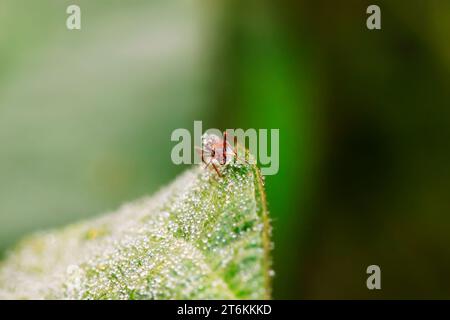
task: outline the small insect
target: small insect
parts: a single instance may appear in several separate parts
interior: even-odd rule
[[[202,144],[203,148],[196,149],[201,153],[202,162],[205,163],[205,168],[211,165],[219,176],[222,176],[217,166],[221,166],[229,164],[233,159],[237,159],[237,152],[230,144],[227,140],[227,132],[225,131],[223,140],[216,135],[212,134],[204,134],[202,137]]]

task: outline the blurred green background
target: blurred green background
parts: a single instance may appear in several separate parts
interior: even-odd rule
[[[193,120],[203,120],[203,128],[280,128],[280,172],[266,179],[267,194],[274,227],[274,298],[450,298],[450,1],[383,1],[267,0],[225,1],[176,0],[172,1],[2,0],[0,4],[0,249],[1,253],[27,232],[55,227],[115,209],[122,203],[153,193],[185,169],[170,162],[171,132],[178,127],[192,130]],[[382,291],[366,290],[366,266],[377,263],[382,270]],[[382,31],[366,30],[367,5],[378,4],[382,12]],[[78,3],[82,13],[82,30],[66,30],[66,7]]]

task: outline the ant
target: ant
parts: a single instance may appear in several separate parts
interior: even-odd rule
[[[218,166],[221,165],[226,165],[230,163],[233,159],[233,158],[237,159],[237,152],[235,148],[233,148],[227,140],[227,133],[226,130],[223,134],[224,138],[222,141],[217,135],[211,134],[204,134],[202,137],[202,144],[203,148],[197,148],[198,151],[201,151],[202,162],[205,163],[205,169],[211,164],[214,169],[219,177],[223,177],[219,171]],[[237,139],[238,138],[234,137],[234,144],[237,145]]]

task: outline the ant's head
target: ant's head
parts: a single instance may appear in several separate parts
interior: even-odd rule
[[[231,146],[228,142],[214,134],[204,134],[202,137],[202,156],[207,159],[222,165],[227,164],[233,159],[234,154],[233,150]]]

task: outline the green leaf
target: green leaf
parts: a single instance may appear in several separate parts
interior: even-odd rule
[[[271,291],[270,229],[262,178],[256,166],[249,165],[230,164],[223,168],[221,178],[213,171],[198,167],[189,170],[151,198],[145,198],[123,206],[116,212],[108,214],[94,220],[82,222],[59,230],[36,234],[22,241],[0,266],[0,298],[7,299],[269,299]]]

